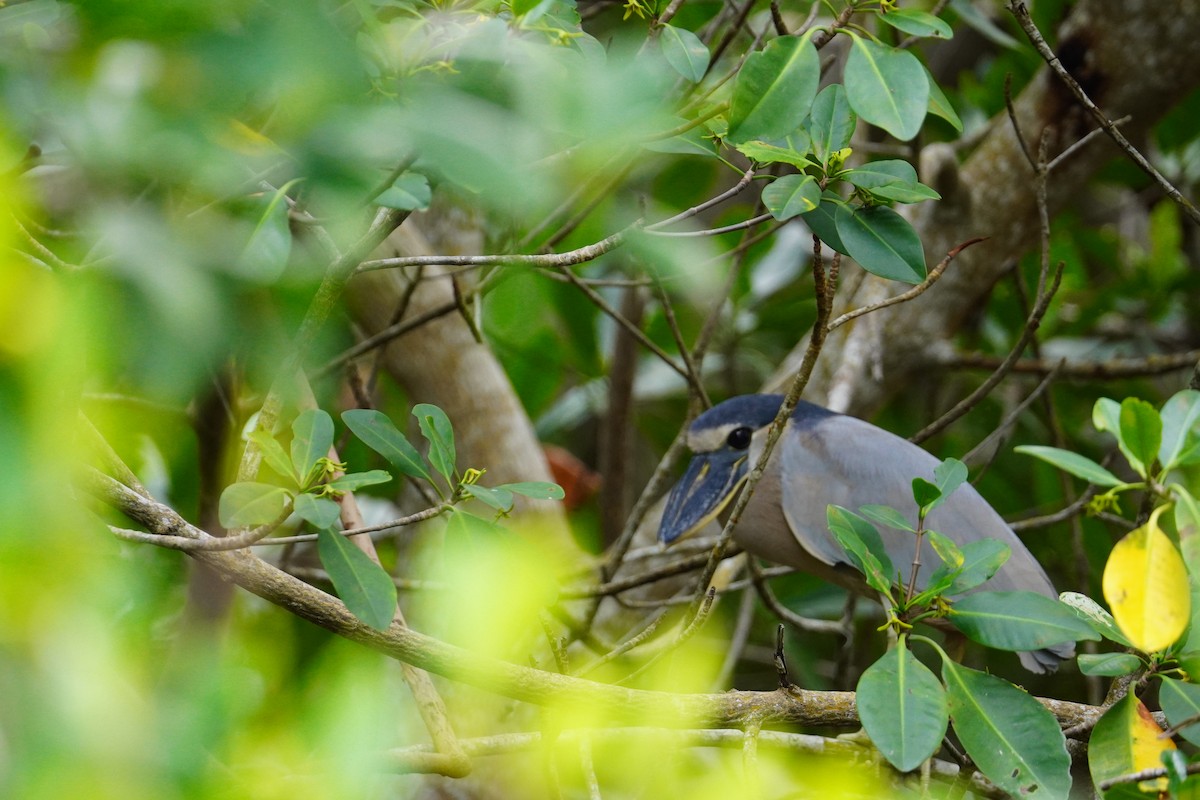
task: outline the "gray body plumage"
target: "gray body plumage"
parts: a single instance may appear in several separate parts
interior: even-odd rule
[[[873,594],[827,527],[826,507],[832,503],[855,511],[865,504],[884,504],[902,512],[915,527],[917,517],[910,481],[917,476],[932,481],[937,459],[919,447],[870,423],[801,401],[788,423],[765,472],[733,535],[744,549],[769,561],[792,566],[862,594]],[[698,528],[719,512],[761,453],[767,429],[783,400],[780,395],[752,395],[730,399],[698,417],[689,430],[689,443],[697,457],[669,499],[659,537],[668,542]],[[984,538],[998,539],[1011,549],[1011,557],[981,589],[989,591],[1030,590],[1053,598],[1058,596],[1045,572],[1004,521],[971,485],[964,484],[926,518],[926,528],[936,530],[960,544]],[[891,561],[906,577],[913,561],[915,540],[913,533],[876,525]],[[1020,656],[1023,664],[1032,671],[1045,672],[1073,654],[1073,644],[1064,644]],[[941,562],[925,537],[917,583],[920,589]],[[750,428],[749,447],[739,448],[729,444],[730,433],[741,428]],[[707,495],[709,503],[721,492],[727,493],[721,503],[702,515],[695,512]],[[712,483],[725,470],[737,478],[723,477],[724,489]]]

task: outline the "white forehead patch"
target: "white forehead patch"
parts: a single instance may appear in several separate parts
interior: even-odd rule
[[[729,434],[734,430],[741,427],[746,427],[743,423],[733,422],[727,424],[701,430],[689,430],[687,438],[687,444],[692,453],[706,453],[718,450],[726,447]]]

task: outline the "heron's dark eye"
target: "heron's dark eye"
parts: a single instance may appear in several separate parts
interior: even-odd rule
[[[748,427],[740,427],[731,431],[727,438],[727,444],[735,449],[742,450],[746,449],[750,445],[752,436],[752,430]]]

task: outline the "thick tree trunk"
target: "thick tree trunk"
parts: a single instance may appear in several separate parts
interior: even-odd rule
[[[1018,257],[1040,245],[1033,173],[1005,114],[1001,116],[956,174],[952,153],[942,144],[923,152],[923,178],[944,194],[944,201],[923,204],[913,220],[924,243],[928,263],[938,263],[952,247],[972,237],[986,236],[990,239],[963,252],[933,288],[915,300],[864,317],[832,333],[805,395],[856,415],[868,414],[922,371],[935,368],[936,357]],[[1140,141],[1147,130],[1200,83],[1200,71],[1195,70],[1194,45],[1200,34],[1200,3],[1192,1],[1164,5],[1144,0],[1080,0],[1061,27],[1054,48],[1066,69],[1110,119],[1132,117],[1121,129],[1130,141]],[[1053,158],[1097,126],[1059,79],[1045,66],[1015,102],[1017,120],[1034,157],[1045,133],[1048,158]],[[1083,191],[1089,178],[1120,153],[1108,137],[1100,134],[1056,169],[1048,180],[1048,205],[1052,214]],[[838,298],[850,308],[903,291],[898,284],[869,276],[852,298]],[[807,342],[800,342],[769,383],[772,388],[784,387],[799,364]]]

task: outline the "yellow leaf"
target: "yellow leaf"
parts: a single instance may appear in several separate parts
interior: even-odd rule
[[[1185,566],[1179,553],[1158,525],[1158,517],[1167,506],[1161,506],[1152,513],[1147,524],[1130,533],[1117,543],[1110,554],[1103,576],[1103,591],[1118,626],[1134,645],[1144,652],[1153,652],[1166,648],[1178,639],[1186,628],[1190,615],[1190,599]]]
[[[1134,713],[1129,715],[1130,748],[1132,757],[1131,773],[1162,767],[1161,755],[1164,751],[1177,749],[1171,738],[1160,738],[1163,732],[1142,702],[1138,699],[1134,708]],[[1139,782],[1138,788],[1148,791],[1162,791],[1166,789],[1166,779]]]

